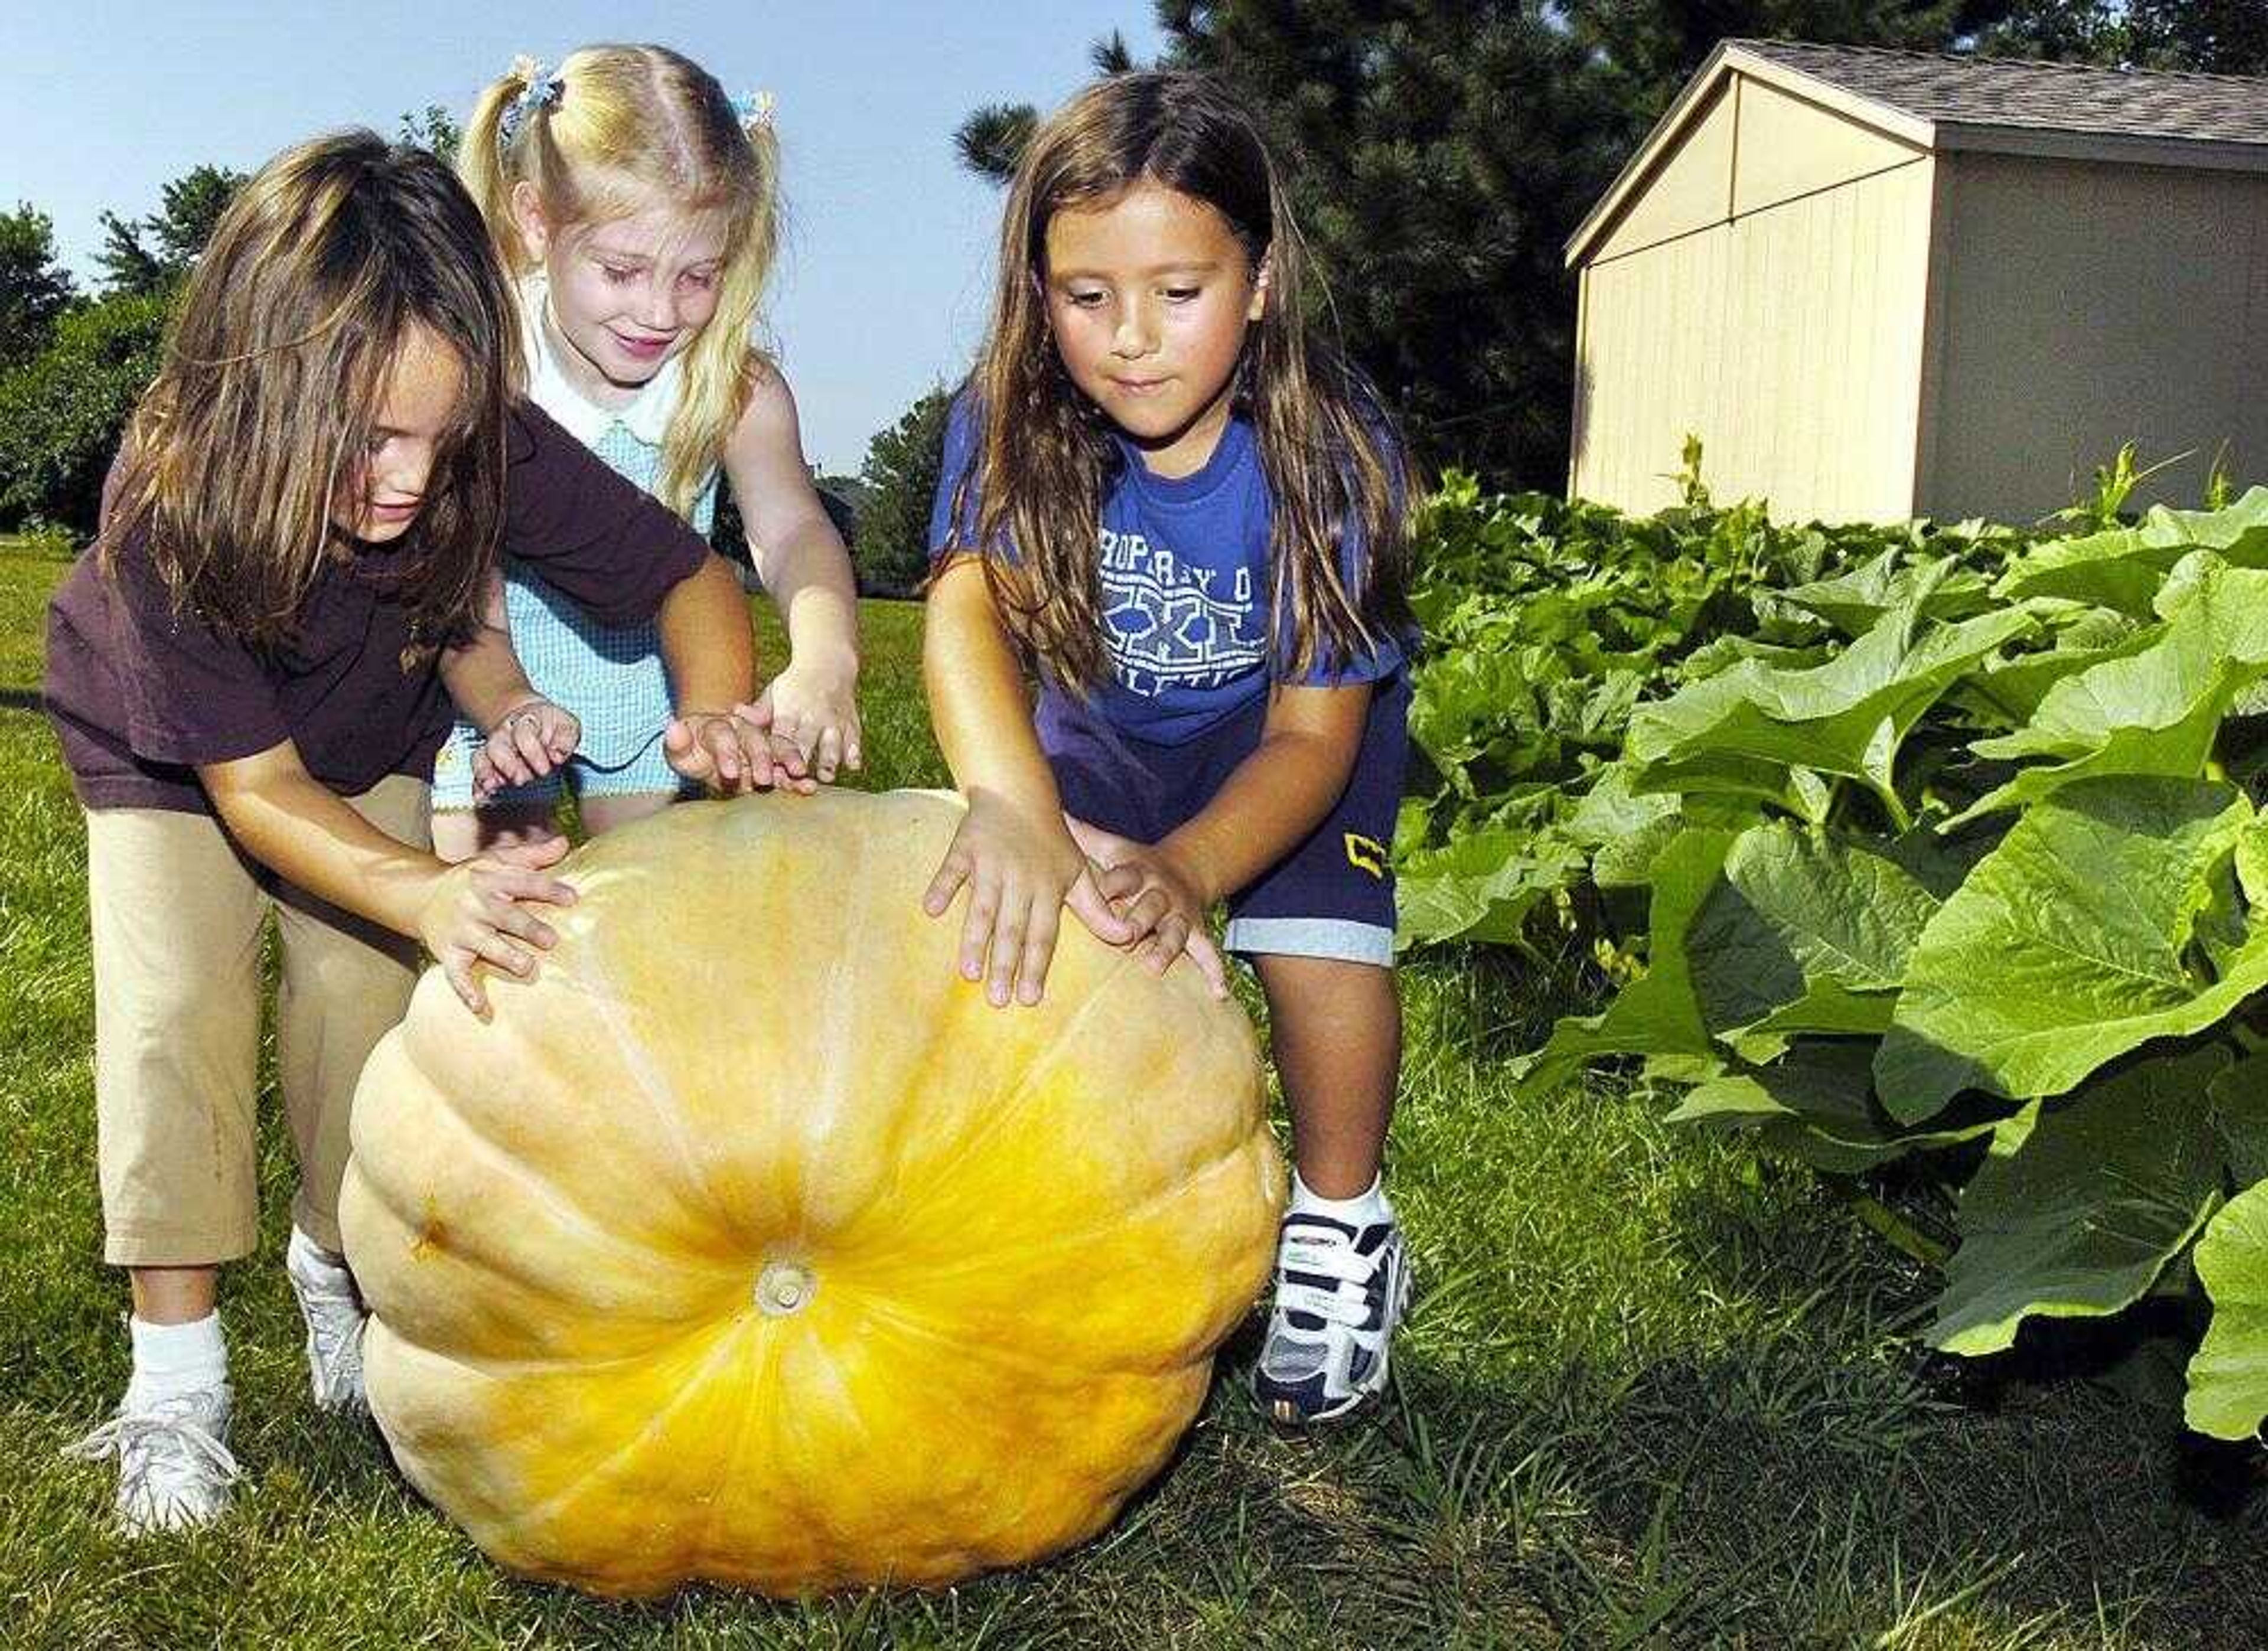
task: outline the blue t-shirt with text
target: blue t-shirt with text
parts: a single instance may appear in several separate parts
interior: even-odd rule
[[[1120,464],[1101,500],[1097,542],[1109,680],[1094,690],[1088,708],[1126,735],[1160,744],[1182,744],[1251,705],[1271,685],[1270,551],[1272,502],[1254,431],[1246,418],[1233,416],[1208,462],[1188,477],[1170,478],[1149,473],[1133,445],[1119,439]],[[966,392],[951,409],[930,531],[931,554],[975,546],[976,488],[957,526],[951,508],[956,486],[978,456],[979,425]],[[1300,686],[1344,685],[1384,679],[1403,664],[1403,649],[1390,637],[1369,652],[1341,661],[1321,657]],[[1361,570],[1359,547],[1342,546],[1342,576],[1357,589]]]

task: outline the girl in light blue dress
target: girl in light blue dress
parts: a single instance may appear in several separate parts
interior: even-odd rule
[[[483,93],[465,131],[459,171],[482,209],[519,294],[531,400],[612,466],[706,532],[720,473],[730,478],[747,530],[751,562],[785,623],[792,657],[751,708],[800,789],[863,765],[856,692],[859,660],[854,581],[846,551],[820,503],[803,459],[794,400],[777,364],[748,341],[777,242],[777,153],[768,97],[736,105],[701,68],[663,48],[603,46],[575,51],[554,71],[525,58]],[[550,835],[562,789],[572,789],[585,827],[596,833],[655,812],[685,792],[663,749],[671,700],[653,628],[604,627],[523,567],[512,565],[490,599],[526,670],[533,693],[490,729],[461,723],[435,765],[436,848],[460,858],[497,843]]]

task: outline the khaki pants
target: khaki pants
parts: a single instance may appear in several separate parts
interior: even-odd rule
[[[240,1258],[254,1248],[258,1223],[254,1108],[261,1012],[260,942],[270,907],[277,919],[282,966],[277,1020],[280,1086],[301,1174],[292,1219],[316,1244],[338,1251],[336,1206],[349,1150],[350,1099],[369,1051],[403,1016],[416,977],[417,945],[284,884],[272,899],[214,818],[162,810],[99,809],[87,811],[89,886],[96,1002],[96,1073],[99,1172],[109,1263],[125,1266],[199,1266]],[[414,846],[430,845],[427,785],[396,774],[348,803],[380,830]]]

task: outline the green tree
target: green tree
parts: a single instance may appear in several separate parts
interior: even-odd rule
[[[18,366],[35,356],[50,339],[55,324],[74,296],[74,279],[56,260],[52,221],[48,216],[25,202],[14,213],[0,213],[0,371]]]
[[[171,305],[167,293],[117,293],[68,311],[57,323],[52,342],[31,363],[0,378],[0,523],[17,526],[33,516],[86,531],[96,524],[101,486],[127,419],[156,371]]]
[[[461,129],[452,113],[442,105],[433,104],[416,113],[405,113],[400,119],[397,141],[423,149],[453,164],[461,136]]]
[[[143,295],[169,289],[188,270],[206,245],[223,211],[247,179],[246,173],[205,164],[163,186],[161,210],[140,219],[126,219],[107,211],[100,215],[107,242],[97,256],[109,291]]]
[[[859,475],[869,494],[860,510],[852,555],[863,592],[898,598],[915,594],[927,571],[929,518],[942,466],[942,447],[952,393],[939,385],[921,397],[895,425],[873,437]]]
[[[1977,45],[1984,52],[2088,62],[2111,66],[2254,75],[2268,74],[2268,10],[2257,0],[2017,0],[2007,17],[1981,34]]]

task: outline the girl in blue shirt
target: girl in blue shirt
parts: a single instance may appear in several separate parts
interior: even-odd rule
[[[1034,133],[1007,203],[990,334],[951,422],[933,521],[925,671],[938,737],[969,810],[924,899],[934,917],[966,892],[959,966],[998,1005],[1038,1002],[1065,906],[1106,942],[1133,948],[1154,972],[1184,955],[1225,992],[1204,912],[1227,901],[1226,949],[1253,959],[1270,1007],[1273,1051],[1292,1117],[1297,1170],[1279,1249],[1274,1310],[1254,1382],[1263,1408],[1291,1424],[1342,1416],[1382,1386],[1410,1271],[1379,1174],[1400,1060],[1390,846],[1406,754],[1406,497],[1397,446],[1374,400],[1303,323],[1301,246],[1285,194],[1250,119],[1201,77],[1149,72],[1099,82]]]

